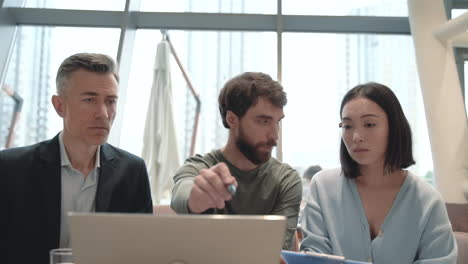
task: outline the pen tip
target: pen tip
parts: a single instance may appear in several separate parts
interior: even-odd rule
[[[232,194],[230,195],[234,195],[236,192],[236,186],[234,184],[230,184],[227,189],[228,189],[228,191]]]

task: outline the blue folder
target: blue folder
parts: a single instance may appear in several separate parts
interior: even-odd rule
[[[297,252],[283,250],[281,254],[288,264],[369,264],[369,262],[362,262],[347,260],[342,257],[322,254],[313,255]]]

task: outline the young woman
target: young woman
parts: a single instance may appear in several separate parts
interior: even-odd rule
[[[429,263],[456,264],[457,252],[456,244],[443,200],[438,192],[418,177],[405,169],[413,164],[411,130],[400,104],[393,92],[386,86],[376,83],[367,83],[353,88],[343,98],[340,109],[342,138],[340,152],[341,168],[319,172],[312,180],[302,223],[304,238],[301,244],[301,250],[343,256],[348,259],[383,264]]]

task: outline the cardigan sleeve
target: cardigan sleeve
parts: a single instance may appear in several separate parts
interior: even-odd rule
[[[457,248],[456,243],[450,222],[449,221],[445,205],[440,195],[429,212],[429,216],[423,231],[416,256],[414,264],[455,264],[457,261]]]
[[[306,201],[306,205],[303,213],[301,225],[304,238],[303,239],[300,247],[301,251],[309,251],[317,253],[332,254],[332,248],[326,224],[325,223],[323,213],[318,195],[317,184],[313,178],[310,185],[310,190],[309,195]]]

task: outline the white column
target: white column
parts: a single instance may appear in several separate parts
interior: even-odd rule
[[[435,35],[447,22],[443,0],[408,0],[408,7],[411,30],[414,41],[417,64],[428,127],[434,166],[434,172],[437,188],[441,193],[446,202],[460,203],[466,201],[463,191],[463,185],[467,180],[467,160],[468,156],[467,131],[467,121],[459,79],[454,58],[452,43],[452,39],[437,38]]]

